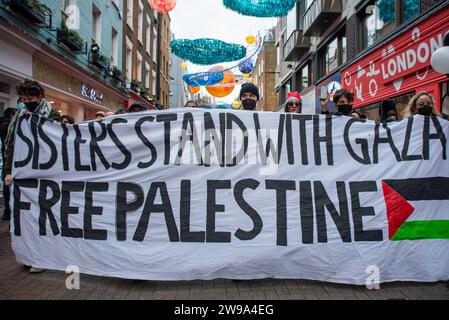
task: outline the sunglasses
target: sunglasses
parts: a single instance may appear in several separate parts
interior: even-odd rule
[[[301,106],[301,103],[299,102],[294,102],[296,103],[291,102],[287,104],[287,106],[292,107],[294,106],[299,107]]]

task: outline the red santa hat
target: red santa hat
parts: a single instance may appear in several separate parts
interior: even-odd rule
[[[293,101],[301,101],[302,103],[302,98],[300,94],[296,91],[297,92],[292,92],[288,93],[287,97],[286,104]]]

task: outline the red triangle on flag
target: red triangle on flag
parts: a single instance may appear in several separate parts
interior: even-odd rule
[[[415,208],[397,192],[384,182],[382,182],[382,186],[387,210],[387,214],[389,229],[389,239],[391,240],[392,238],[402,225],[410,216],[415,210]]]

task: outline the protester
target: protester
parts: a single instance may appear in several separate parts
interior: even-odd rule
[[[251,83],[246,83],[242,85],[239,97],[240,100],[244,110],[253,111],[257,109],[258,103],[260,98],[259,91],[258,87],[255,85]]]
[[[94,115],[96,116],[95,120],[98,121],[102,121],[105,117],[106,116],[105,112],[101,111],[99,111]]]
[[[435,105],[433,97],[429,93],[425,92],[421,92],[412,97],[402,114],[404,118],[408,118],[417,114],[425,116],[429,116],[433,115],[443,118],[442,114],[436,109],[435,110]]]
[[[353,106],[354,100],[354,93],[350,92],[345,89],[339,89],[333,97],[333,101],[337,110],[338,111],[334,114],[340,116],[342,115],[349,116],[360,115],[357,113],[354,114]],[[321,101],[322,107],[322,114],[331,114],[328,108],[329,96],[325,101]]]
[[[5,151],[6,153],[4,166],[5,178],[5,185],[9,187],[12,183],[12,174],[11,176],[12,169],[14,150],[16,135],[16,129],[20,115],[26,113],[32,113],[47,118],[51,120],[60,119],[60,115],[58,111],[52,109],[50,104],[44,97],[45,92],[41,85],[37,81],[29,80],[25,80],[17,89],[17,93],[25,105],[25,109],[20,114],[16,114],[9,125],[7,134]],[[40,273],[46,270],[30,267],[30,273]]]
[[[17,108],[7,108],[4,112],[4,116],[0,120],[0,137],[2,157],[1,159],[3,164],[5,163],[5,147],[7,134],[9,125],[11,121],[17,112]],[[4,202],[4,211],[2,219],[6,221],[10,220],[11,214],[9,202],[10,202],[10,187],[5,185],[4,185],[2,190],[3,194]],[[4,165],[2,165],[2,177],[5,177]],[[20,98],[17,103],[22,103],[21,101],[19,102]]]
[[[380,122],[385,123],[399,121],[399,118],[397,109],[397,105],[395,100],[388,99],[382,101],[379,110]]]
[[[63,115],[61,118],[61,122],[64,124],[71,124],[71,125],[75,124],[74,118],[72,116],[68,115]]]
[[[144,103],[140,102],[134,102],[129,108],[129,113],[133,113],[140,112],[148,111],[148,108]]]
[[[184,108],[198,108],[198,104],[194,101],[187,101],[185,105],[184,104]]]
[[[285,103],[284,112],[291,113],[301,113],[302,111],[302,98],[298,92],[291,92],[287,94],[287,99]]]

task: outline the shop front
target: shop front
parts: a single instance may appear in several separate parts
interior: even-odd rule
[[[71,115],[77,122],[95,119],[95,114],[99,111],[116,111],[124,107],[127,97],[120,91],[105,84],[101,81],[79,70],[70,70],[70,65],[51,63],[48,61],[48,57],[38,54],[33,57],[33,78],[39,82],[45,90],[45,97],[52,105],[54,109],[59,111],[61,115]]]
[[[381,46],[375,49],[354,62],[340,72],[343,80],[342,86],[355,94],[354,106],[362,113],[366,114],[368,118],[374,120],[378,120],[380,102],[386,99],[397,100],[399,112],[403,110],[412,96],[420,92],[429,92],[434,98],[438,109],[449,113],[449,98],[447,94],[449,84],[446,76],[436,72],[431,65],[431,58],[433,53],[442,46],[445,33],[449,31],[449,5],[441,10],[429,16],[425,17]]]

